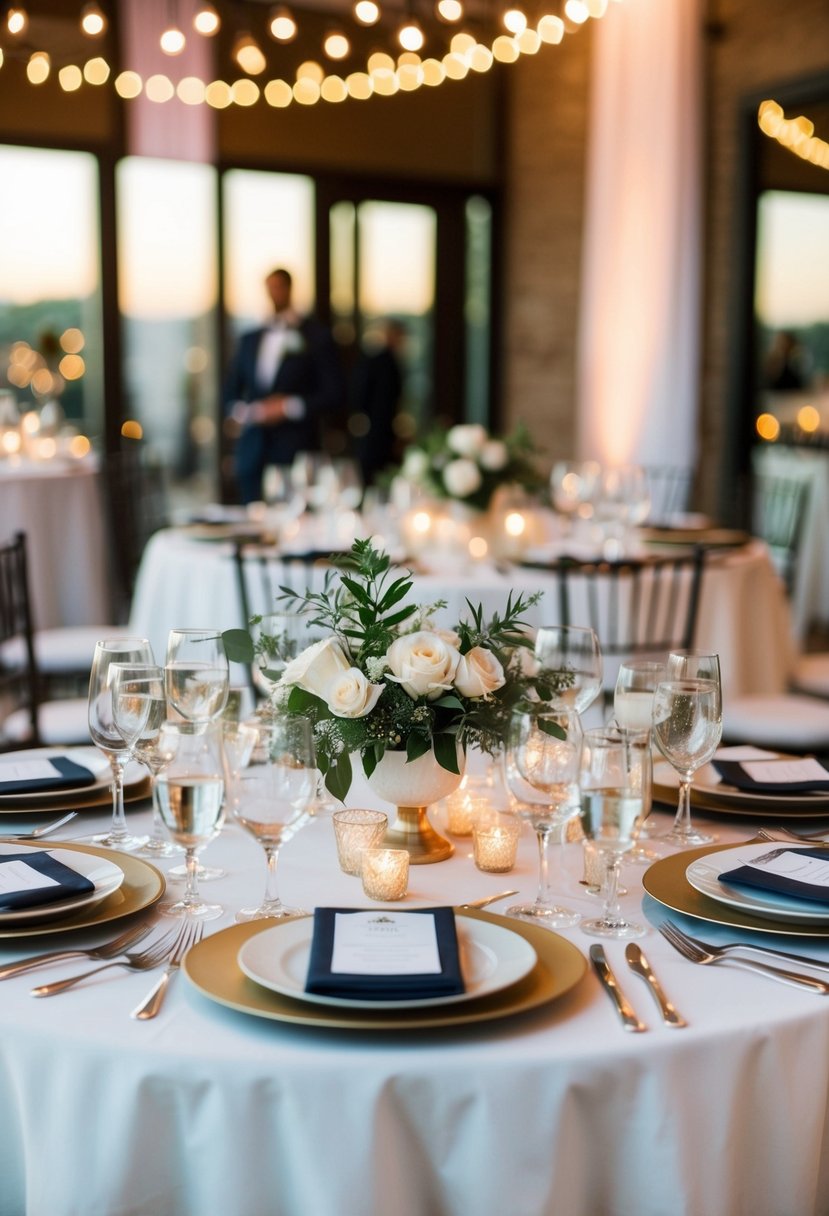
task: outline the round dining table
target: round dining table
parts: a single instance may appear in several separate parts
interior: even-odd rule
[[[243,1006],[257,985],[242,989],[242,1008],[224,1003],[221,988],[229,972],[239,978],[236,913],[264,890],[263,850],[238,824],[229,823],[204,851],[204,861],[225,871],[202,890],[225,908],[190,958],[210,950],[211,967],[175,976],[159,1016],[146,1022],[129,1017],[157,976],[114,968],[48,1000],[30,997],[32,985],[83,969],[69,962],[0,982],[0,1213],[4,1216],[310,1216],[714,1216],[824,1216],[829,1209],[829,998],[729,966],[696,966],[678,955],[656,930],[666,916],[710,941],[760,940],[829,961],[829,935],[792,937],[730,929],[675,913],[643,891],[646,866],[625,864],[623,911],[648,929],[640,944],[687,1027],[663,1025],[645,984],[627,968],[623,942],[605,942],[607,959],[647,1030],[628,1034],[585,958],[592,940],[577,927],[555,934],[536,928],[552,948],[563,942],[569,958],[566,989],[530,1008],[478,1021],[474,1003],[457,1005],[452,1024],[429,1025],[350,1028],[305,1021],[303,1000],[292,1001],[293,1020],[264,1016]],[[404,909],[460,904],[511,889],[523,900],[535,896],[537,856],[533,834],[524,826],[516,867],[508,874],[484,874],[472,863],[468,838],[457,838],[450,860],[411,868],[408,897],[394,906],[367,902],[358,879],[340,872],[330,816],[312,818],[283,848],[278,879],[283,899],[309,912],[318,906]],[[582,845],[562,846],[556,883],[558,898],[587,916],[596,915],[596,899],[582,884]],[[103,925],[85,932],[18,939],[0,931],[0,963],[60,945],[100,943],[121,925]],[[747,840],[758,826],[750,817],[696,814],[726,842]],[[102,828],[107,815],[92,810],[74,822],[75,836]],[[519,924],[497,914],[511,901],[506,898],[479,915],[500,927]],[[149,828],[146,802],[128,811],[130,828]],[[358,778],[349,799],[354,805],[378,805]],[[668,813],[653,813],[652,828],[667,828]],[[672,854],[665,842],[651,841],[658,854]],[[24,825],[7,814],[3,831]],[[151,907],[132,919],[162,917]]]

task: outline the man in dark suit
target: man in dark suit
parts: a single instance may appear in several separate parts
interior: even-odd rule
[[[312,317],[300,318],[291,306],[292,277],[286,269],[275,269],[264,281],[275,310],[269,324],[242,335],[229,370],[224,393],[226,411],[241,429],[235,449],[235,473],[241,503],[262,499],[262,473],[268,464],[290,465],[296,453],[320,448],[319,421],[324,414],[334,412],[342,405],[343,377],[335,345],[328,329]]]

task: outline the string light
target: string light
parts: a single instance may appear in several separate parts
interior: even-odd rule
[[[90,37],[99,37],[105,32],[107,24],[106,18],[99,4],[91,2],[84,5],[81,11],[81,28],[84,34]]]
[[[281,43],[288,43],[296,37],[298,30],[297,23],[290,10],[283,5],[272,10],[269,21],[269,32],[274,39]]]
[[[323,48],[326,55],[330,58],[338,61],[344,59],[349,55],[351,48],[349,40],[341,30],[335,30],[328,33],[324,41]]]
[[[28,28],[29,20],[27,12],[23,7],[8,7],[6,18],[6,23],[8,31],[11,35],[16,36],[24,34]]]
[[[400,44],[405,50],[412,51],[418,51],[424,46],[425,38],[422,30],[416,19],[409,17],[399,29],[397,37]]]
[[[796,155],[818,167],[829,169],[829,143],[814,135],[814,124],[806,117],[802,115],[792,119],[786,119],[782,108],[776,101],[769,99],[762,102],[758,110],[758,124],[763,133],[774,139]]]
[[[185,34],[174,23],[165,28],[160,37],[159,42],[162,52],[169,56],[176,56],[182,53],[186,44]]]
[[[193,17],[193,27],[201,36],[211,37],[218,33],[221,23],[218,12],[212,3],[201,3]]]
[[[463,17],[463,6],[460,0],[438,0],[436,11],[440,19],[449,23],[455,23]]]
[[[267,62],[264,54],[256,39],[247,31],[239,35],[233,47],[232,57],[241,69],[249,75],[260,75],[266,70]]]

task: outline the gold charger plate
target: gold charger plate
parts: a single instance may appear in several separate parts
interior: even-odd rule
[[[13,928],[9,926],[0,929],[0,940],[12,941],[31,936],[41,936],[93,928],[131,915],[154,905],[162,896],[166,888],[166,882],[162,873],[150,863],[134,855],[95,846],[76,844],[60,841],[60,849],[80,852],[114,861],[124,871],[124,881],[118,889],[99,903],[80,909],[73,915]]]
[[[829,938],[829,925],[823,927],[805,922],[771,920],[754,913],[747,913],[720,903],[695,890],[687,880],[685,872],[692,862],[709,854],[742,848],[748,841],[737,844],[708,846],[703,848],[683,851],[654,863],[646,870],[642,880],[645,891],[660,904],[674,911],[712,923],[786,936],[792,935]]]
[[[111,784],[100,787],[84,787],[71,791],[58,791],[45,792],[41,795],[27,795],[25,800],[15,801],[12,795],[4,796],[0,805],[0,815],[13,815],[18,817],[31,812],[41,812],[45,810],[85,810],[111,805],[112,799]],[[124,801],[126,805],[149,798],[151,791],[150,777],[146,776],[136,781],[127,783],[124,788]]]
[[[829,795],[819,793],[810,795],[756,795],[727,786],[729,793],[718,794],[711,788],[701,788],[694,784],[691,789],[691,806],[702,811],[724,813],[758,818],[771,817],[776,819],[815,818],[829,819]],[[653,779],[653,800],[676,810],[678,795],[678,785],[666,784]]]
[[[240,947],[252,936],[274,926],[272,922],[244,923],[218,932],[190,949],[181,966],[192,985],[207,998],[240,1012],[274,1020],[319,1027],[368,1030],[412,1030],[458,1025],[501,1018],[528,1011],[562,996],[580,982],[587,969],[586,959],[574,945],[548,930],[513,919],[468,909],[459,915],[500,925],[525,938],[534,948],[539,959],[530,973],[515,985],[490,995],[461,1004],[376,1012],[359,1008],[351,1009],[307,1003],[277,994],[247,978],[236,961]]]
[[[640,530],[639,537],[644,543],[661,545],[698,546],[709,548],[724,548],[741,547],[750,542],[752,536],[747,532],[735,529],[703,527],[704,528],[645,527]]]

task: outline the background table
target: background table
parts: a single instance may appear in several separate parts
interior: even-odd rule
[[[642,943],[665,987],[690,1024],[684,1031],[663,1028],[642,982],[628,973],[621,943],[608,943],[607,955],[650,1032],[626,1035],[592,972],[565,998],[520,1017],[457,1029],[375,1034],[314,1029],[250,1018],[212,1003],[177,976],[159,1018],[142,1024],[127,1016],[153,983],[153,976],[114,971],[52,1000],[30,999],[31,975],[2,983],[0,1018],[0,1211],[4,1216],[144,1216],[156,1212],[171,1216],[344,1216],[587,1216],[705,1216],[751,1212],[753,1216],[823,1216],[829,1208],[829,1023],[826,999],[732,968],[700,968],[684,961],[652,930],[664,912],[647,897],[643,913],[652,928]],[[311,822],[286,846],[280,863],[283,897],[308,908],[318,904],[365,906],[358,881],[338,872],[331,823],[324,819]],[[524,899],[535,894],[536,849],[525,827],[516,871],[487,876],[474,869],[463,841],[449,862],[413,868],[407,907],[459,901],[516,886]],[[231,923],[236,909],[260,894],[264,881],[263,850],[234,825],[205,850],[205,861],[226,866],[227,876],[210,884],[210,895],[226,905],[225,917],[206,926],[209,934]],[[597,904],[580,886],[580,846],[569,845],[561,897],[589,915]],[[641,914],[640,869],[625,866],[626,913]],[[722,838],[746,838],[751,822],[718,820]],[[0,940],[0,959],[11,959],[37,948],[32,940],[16,951]],[[799,938],[796,949],[829,957],[829,946]],[[575,929],[564,934],[586,954],[591,940]],[[149,826],[147,811],[128,814],[136,828]],[[706,925],[701,936],[735,936]],[[71,974],[75,963],[37,976]],[[106,820],[93,816],[83,822],[90,830]]]
[[[96,624],[109,619],[111,612],[107,580],[108,540],[104,526],[97,461],[0,461],[0,518],[4,538],[18,531],[26,532],[30,589],[36,628]]]

